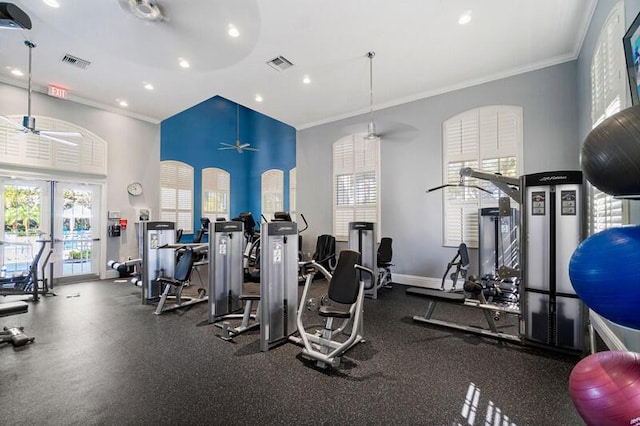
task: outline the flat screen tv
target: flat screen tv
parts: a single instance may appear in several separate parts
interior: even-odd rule
[[[631,93],[632,105],[640,105],[640,86],[638,85],[640,81],[640,12],[636,17],[624,36],[623,39],[623,43],[627,68],[627,72]]]

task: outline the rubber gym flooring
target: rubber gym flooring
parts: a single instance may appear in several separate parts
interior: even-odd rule
[[[330,372],[320,371],[299,357],[300,348],[290,342],[265,353],[259,351],[258,330],[235,338],[236,344],[217,339],[218,327],[206,324],[207,308],[205,303],[156,317],[153,306],[140,304],[140,290],[128,283],[116,283],[112,280],[56,286],[57,296],[30,303],[28,313],[0,318],[0,327],[24,326],[26,333],[37,338],[33,344],[17,349],[6,343],[0,345],[0,423],[7,425],[162,425],[322,425],[582,425],[568,394],[568,377],[578,358],[429,325],[414,323],[411,316],[425,314],[426,300],[406,296],[404,285],[381,290],[378,300],[365,300],[364,331],[367,342],[354,347],[343,359],[342,366]],[[483,324],[482,313],[475,309],[439,304],[433,317],[467,323]]]

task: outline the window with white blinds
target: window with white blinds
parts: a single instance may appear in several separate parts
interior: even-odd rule
[[[500,173],[505,176],[519,177],[522,160],[523,130],[523,112],[520,106],[488,106],[463,112],[443,122],[443,179],[445,183],[456,184],[460,182],[460,169],[466,167],[489,173]],[[463,242],[474,248],[478,246],[479,208],[497,206],[499,197],[506,196],[489,182],[465,177],[466,187],[446,187],[443,192],[444,205],[443,224],[443,245],[456,247]],[[475,185],[486,188],[491,194],[469,187]]]
[[[83,138],[67,137],[68,141],[73,142],[75,146],[53,141],[32,133],[24,133],[15,129],[22,125],[22,116],[11,115],[6,117],[15,124],[0,119],[0,164],[20,167],[24,166],[70,172],[107,176],[107,148],[106,141],[86,129],[64,121],[49,117],[35,116],[38,129],[69,132],[78,132],[82,134]]]
[[[193,233],[193,198],[194,176],[194,168],[186,163],[170,160],[165,161],[161,161],[160,178],[160,220],[165,221],[176,222],[176,229],[181,229],[186,233]]]
[[[380,168],[380,139],[365,139],[366,134],[362,133],[345,137],[333,143],[333,205],[333,233],[337,240],[345,242],[348,238],[348,223],[355,221],[377,222],[378,235],[381,235],[380,222],[379,184]]]
[[[261,206],[262,214],[267,220],[271,220],[276,212],[284,210],[284,175],[283,171],[274,169],[263,172],[261,179],[261,198],[262,204]]]
[[[206,168],[202,170],[202,217],[206,217],[213,221],[220,217],[224,217],[227,221],[230,217],[229,215],[230,195],[230,174],[222,169],[216,168]]]
[[[289,171],[289,209],[291,216],[294,221],[296,220],[297,206],[297,200],[296,196],[297,186],[297,168],[294,168]]]
[[[602,28],[599,36],[591,63],[592,127],[596,127],[608,117],[620,111],[626,103],[626,81],[624,51],[622,41],[625,32],[624,23],[624,11],[623,2],[619,2],[612,10]],[[620,226],[624,223],[625,203],[621,200],[616,200],[613,196],[606,194],[589,184],[590,211],[589,232],[595,233],[613,226]]]

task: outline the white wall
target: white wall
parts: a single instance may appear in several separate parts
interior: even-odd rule
[[[399,123],[412,126],[417,129],[414,136],[409,138],[381,138],[381,196],[382,220],[380,236],[393,237],[394,273],[420,277],[431,277],[438,281],[455,252],[455,248],[442,247],[442,193],[426,193],[425,189],[442,184],[442,122],[463,111],[482,106],[496,104],[518,105],[523,107],[524,121],[524,173],[579,168],[578,155],[576,88],[576,73],[575,62],[569,62],[512,77],[378,111],[374,114],[378,123]],[[303,249],[312,253],[317,235],[332,232],[332,143],[345,134],[345,128],[353,128],[353,123],[362,123],[363,132],[369,117],[364,115],[299,131],[297,142],[297,183],[298,211],[304,213],[311,225],[304,235]],[[473,271],[477,270],[477,252],[470,253]]]
[[[33,91],[32,98],[32,115],[46,116],[67,121],[87,129],[107,141],[108,167],[106,185],[106,205],[103,210],[119,210],[131,225],[136,220],[136,208],[144,207],[152,209],[152,220],[157,218],[159,202],[158,186],[159,176],[160,125],[155,124],[107,111],[73,102],[50,97]],[[106,234],[106,223],[101,228],[101,238],[106,239],[106,259],[124,260],[128,257],[137,257],[137,245],[135,227],[130,226],[121,238],[109,238]],[[0,115],[27,115],[27,90],[0,83]],[[141,197],[132,197],[127,194],[126,187],[132,180],[141,182],[145,190]],[[116,271],[108,271],[107,276],[113,276]]]

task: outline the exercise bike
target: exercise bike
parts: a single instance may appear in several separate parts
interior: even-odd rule
[[[45,276],[45,268],[53,251],[50,245],[48,250],[45,255],[46,246],[51,244],[51,240],[42,238],[35,241],[40,244],[37,252],[29,265],[28,270],[19,272],[14,272],[7,276],[7,272],[2,273],[5,276],[0,276],[0,295],[6,296],[11,295],[31,295],[34,302],[39,301],[39,295],[56,295],[49,291],[49,286]],[[32,247],[32,243],[22,242],[0,241],[0,245],[7,246],[17,246]],[[42,279],[38,274],[38,267],[42,259]]]

